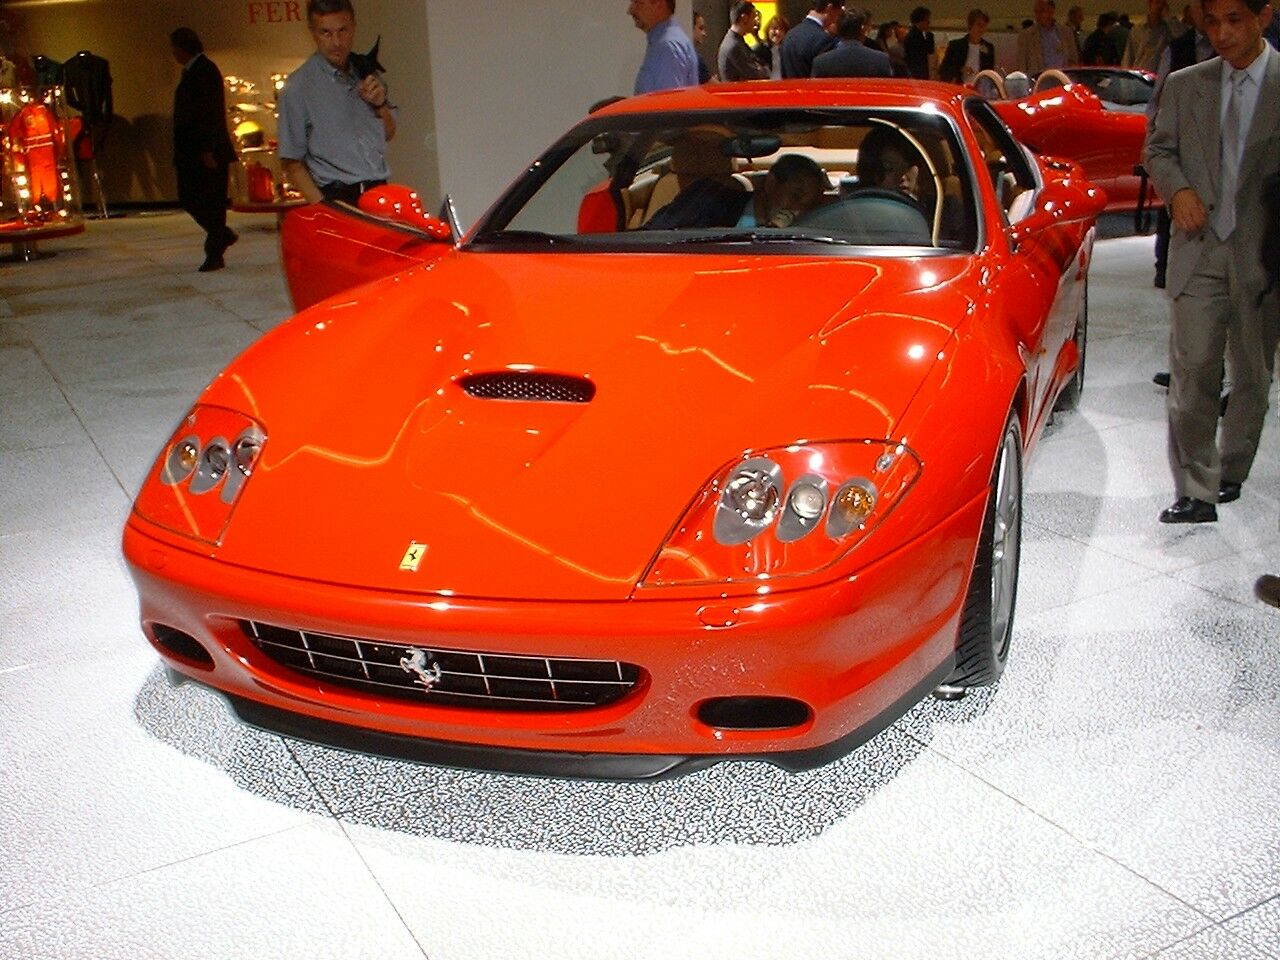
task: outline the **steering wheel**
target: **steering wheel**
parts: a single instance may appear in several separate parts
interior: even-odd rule
[[[889,200],[904,204],[916,210],[920,210],[916,200],[909,195],[901,191],[882,188],[854,189],[845,200],[856,201],[864,199],[874,199]]]

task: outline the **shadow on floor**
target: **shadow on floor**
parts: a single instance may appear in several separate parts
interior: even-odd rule
[[[276,803],[387,831],[483,846],[595,856],[637,856],[698,844],[789,845],[815,837],[837,824],[904,773],[927,745],[896,725],[841,760],[816,770],[794,774],[761,762],[727,762],[671,780],[638,783],[564,780],[502,775],[406,763],[285,740],[240,723],[217,694],[190,682],[174,688],[158,664],[137,694],[134,711],[141,726],[152,736],[187,755],[217,767],[242,789]],[[930,703],[917,708],[962,724],[984,714],[993,696],[985,690],[958,704]],[[294,762],[282,757],[282,743]]]

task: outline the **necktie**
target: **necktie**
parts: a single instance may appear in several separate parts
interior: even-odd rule
[[[1226,240],[1234,230],[1236,219],[1236,195],[1239,174],[1242,88],[1250,77],[1245,71],[1232,70],[1230,81],[1231,90],[1222,126],[1221,169],[1221,188],[1218,207],[1215,212],[1213,227],[1219,239]]]

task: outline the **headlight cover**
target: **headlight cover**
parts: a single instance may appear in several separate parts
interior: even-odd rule
[[[258,463],[266,438],[264,427],[248,415],[222,407],[198,405],[182,421],[163,449],[135,501],[134,510],[144,518],[176,533],[216,545],[221,542],[234,507]]]
[[[873,531],[903,498],[920,475],[924,464],[905,442],[867,439],[800,443],[746,454],[722,467],[692,502],[641,580],[644,587],[743,584],[811,575],[838,562]]]

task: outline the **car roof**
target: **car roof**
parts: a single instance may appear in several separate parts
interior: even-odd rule
[[[943,83],[894,79],[879,80],[857,79],[817,79],[782,81],[757,81],[705,85],[651,93],[622,99],[601,108],[591,116],[602,117],[636,113],[739,110],[781,108],[921,108],[927,104],[944,113],[960,115],[964,99],[977,95],[973,90]]]

